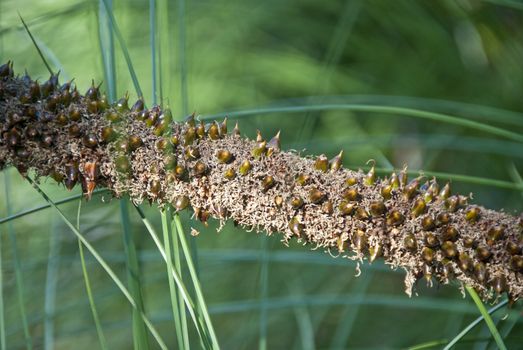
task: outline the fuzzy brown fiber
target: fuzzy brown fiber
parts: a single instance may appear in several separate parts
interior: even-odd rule
[[[170,204],[179,210],[192,207],[195,217],[205,223],[211,217],[223,223],[229,219],[250,230],[282,233],[284,242],[295,239],[338,255],[358,260],[382,258],[388,265],[406,270],[406,291],[410,295],[415,282],[421,278],[442,283],[455,281],[472,286],[487,300],[507,292],[512,301],[523,297],[522,218],[470,204],[468,197],[451,194],[448,184],[441,188],[435,180],[413,179],[408,181],[404,170],[387,178],[379,180],[372,169],[368,174],[342,169],[341,164],[342,154],[329,161],[324,156],[305,158],[294,152],[280,151],[279,135],[267,141],[259,134],[256,140],[242,139],[237,128],[228,134],[226,122],[205,124],[190,118],[185,123],[174,123],[169,111],[156,107],[145,109],[141,100],[129,108],[125,97],[111,106],[93,84],[83,96],[69,84],[59,85],[56,75],[41,84],[26,76],[16,77],[9,62],[0,68],[0,170],[10,164],[24,174],[33,169],[38,176],[50,176],[70,189],[78,183],[88,198],[95,187],[107,187],[117,198],[127,193],[136,204],[146,200],[162,206]]]

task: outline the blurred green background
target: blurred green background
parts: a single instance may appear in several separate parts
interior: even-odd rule
[[[394,114],[350,111],[351,104],[407,107],[443,113],[523,133],[523,4],[518,1],[376,1],[253,0],[177,1],[156,0],[154,15],[157,21],[156,50],[151,48],[150,1],[113,1],[113,11],[147,102],[153,104],[152,84],[162,88],[156,102],[171,106],[178,119],[193,111],[205,116],[222,116],[227,113],[240,121],[242,133],[252,138],[258,128],[268,137],[281,129],[283,148],[304,150],[304,154],[326,153],[330,158],[344,148],[344,165],[357,169],[373,158],[381,168],[400,168],[407,162],[412,170],[424,170],[502,180],[503,186],[454,181],[452,188],[466,194],[473,192],[476,203],[513,213],[523,210],[522,192],[508,187],[521,182],[523,147],[520,142],[456,125]],[[256,349],[265,333],[268,349],[364,349],[403,348],[430,340],[451,339],[480,314],[468,296],[465,300],[457,286],[439,286],[429,289],[422,280],[417,286],[418,296],[409,299],[403,292],[403,274],[379,263],[363,264],[359,279],[353,262],[294,244],[288,249],[281,244],[279,235],[268,237],[229,226],[217,234],[214,222],[207,228],[189,219],[187,213],[183,217],[187,233],[193,227],[201,232],[195,240],[202,286],[221,345],[225,349]],[[34,348],[89,349],[99,346],[84,286],[76,239],[52,209],[47,209],[0,225],[3,297],[8,349],[26,348],[15,284],[14,242],[20,263],[26,311]],[[0,5],[0,61],[15,60],[15,71],[45,80],[49,76],[17,14],[21,13],[54,70],[60,69],[62,80],[73,78],[83,93],[92,80],[104,81],[104,56],[99,37],[107,39],[108,26],[102,2],[69,0],[1,0]],[[171,348],[176,346],[164,263],[135,212],[131,211],[147,312]],[[125,281],[125,268],[118,201],[100,195],[82,206],[81,230]],[[95,299],[110,349],[132,348],[130,305],[96,262],[86,254]],[[0,173],[0,218],[46,203],[39,194],[11,168]],[[510,349],[523,345],[521,319],[502,308],[494,318]],[[114,38],[117,96],[129,91],[132,99],[137,96],[120,46]],[[458,349],[491,349],[488,330],[483,324],[470,333]],[[71,195],[62,188],[43,178],[43,188],[56,200]],[[78,201],[60,206],[74,221]],[[144,205],[148,217],[159,228],[159,212]],[[16,242],[9,238],[8,230],[15,233]],[[154,51],[156,72],[151,64]]]

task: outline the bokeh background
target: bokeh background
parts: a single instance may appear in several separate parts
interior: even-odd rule
[[[407,162],[412,169],[496,179],[482,184],[454,179],[452,188],[466,194],[473,192],[476,203],[515,214],[523,209],[520,174],[523,170],[523,145],[516,141],[461,126],[394,114],[351,111],[350,105],[400,106],[448,114],[521,133],[523,129],[523,4],[518,1],[402,1],[371,0],[321,1],[311,0],[113,1],[111,6],[147,102],[170,105],[178,119],[193,111],[204,116],[231,115],[231,120],[239,120],[243,134],[254,138],[256,129],[268,136],[281,130],[283,148],[302,150],[304,154],[324,153],[331,157],[345,149],[344,165],[358,169],[374,158],[380,168],[400,168]],[[403,271],[394,271],[379,262],[361,265],[362,275],[357,278],[355,263],[295,244],[284,248],[278,235],[268,237],[228,225],[218,234],[214,222],[207,228],[183,215],[186,231],[193,227],[201,233],[192,243],[197,247],[197,262],[203,289],[220,342],[224,349],[254,349],[264,340],[268,349],[366,349],[403,348],[432,340],[451,339],[480,314],[469,297],[464,299],[457,285],[428,288],[422,280],[417,286],[417,295],[410,298],[403,292]],[[2,287],[8,349],[25,349],[15,270],[17,254],[24,291],[23,300],[35,348],[92,349],[99,345],[87,298],[75,237],[51,208],[0,225]],[[0,61],[15,60],[15,71],[45,80],[49,76],[17,14],[22,14],[52,68],[61,71],[62,81],[72,78],[83,93],[92,81],[104,81],[104,67],[114,63],[117,97],[128,91],[133,100],[136,94],[123,51],[116,37],[111,42],[107,17],[101,1],[57,0],[1,0],[0,5]],[[138,253],[146,310],[171,349],[176,347],[165,265],[135,211],[131,211],[132,228]],[[81,230],[125,281],[121,218],[119,202],[101,194],[81,207]],[[99,265],[86,254],[95,300],[110,349],[132,348],[130,306]],[[0,173],[0,218],[45,204],[41,196],[11,168]],[[510,349],[522,347],[523,319],[503,308],[493,316]],[[469,334],[457,349],[492,349],[487,328],[482,324]],[[51,181],[42,180],[44,190],[56,200],[72,195]],[[76,216],[78,200],[60,206],[73,221]],[[159,228],[159,212],[144,205],[148,218]],[[151,45],[151,3],[156,24],[155,45]],[[116,56],[111,64],[108,52],[112,44]],[[159,92],[153,96],[153,83]],[[514,309],[521,312],[521,302]]]

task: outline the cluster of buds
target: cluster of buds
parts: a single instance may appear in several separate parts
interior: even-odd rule
[[[523,297],[523,218],[471,204],[469,197],[452,194],[449,184],[440,187],[436,180],[419,177],[408,180],[406,168],[382,179],[376,176],[374,166],[367,173],[345,169],[342,165],[343,151],[331,159],[321,155],[314,159],[303,157],[295,152],[285,152],[280,149],[280,133],[267,140],[259,133],[254,141],[240,136],[238,125],[229,133],[226,120],[206,124],[190,116],[182,123],[174,123],[170,110],[157,106],[148,109],[141,98],[129,108],[128,95],[111,104],[94,83],[83,95],[70,82],[60,85],[56,74],[42,84],[26,76],[15,76],[10,62],[0,66],[0,169],[11,164],[24,176],[31,169],[40,177],[50,177],[70,190],[79,183],[88,199],[97,186],[106,187],[117,197],[127,194],[136,204],[146,200],[160,206],[171,205],[177,210],[192,209],[195,218],[205,223],[211,218],[224,222],[230,220],[243,227],[269,234],[280,232],[284,242],[294,239],[352,259],[373,261],[379,257],[392,266],[406,269],[406,292],[411,293],[416,281],[423,279],[444,284],[455,281],[472,286],[487,300],[505,293],[513,300]]]

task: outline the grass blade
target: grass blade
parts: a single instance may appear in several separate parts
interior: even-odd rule
[[[25,29],[38,52],[39,55],[46,67],[51,76],[52,75],[54,74],[51,68],[47,62],[41,50],[31,32],[25,22],[20,13],[19,12],[19,17]]]
[[[140,273],[136,250],[132,234],[130,217],[129,219],[128,203],[127,199],[120,199],[120,214],[123,232],[123,241],[127,273],[128,287],[131,294],[136,302],[137,308],[132,310],[132,322],[133,338],[135,349],[149,349],[149,344],[148,339],[144,323],[141,319],[140,314],[144,312],[143,300],[141,288]]]
[[[318,105],[301,106],[273,107],[253,109],[214,114],[200,118],[204,120],[220,118],[226,115],[230,117],[243,117],[253,115],[276,113],[297,113],[314,111],[335,110],[346,110],[358,112],[380,113],[401,116],[407,116],[420,119],[430,120],[443,123],[460,126],[481,131],[523,143],[523,135],[514,132],[475,121],[440,113],[436,113],[423,110],[393,106],[354,104],[316,104]]]
[[[27,349],[32,349],[32,338],[29,331],[26,311],[25,306],[25,290],[22,276],[20,259],[18,253],[16,236],[11,222],[8,222],[7,229],[11,247],[12,254],[14,262],[15,276],[18,303],[22,320],[23,329],[25,341],[25,345]],[[7,215],[11,216],[10,195],[10,178],[8,174],[5,174],[4,181],[5,198],[7,211]]]
[[[35,189],[56,211],[64,222],[90,252],[107,273],[124,295],[132,306],[136,309],[139,309],[136,302],[130,293],[115,273],[97,251],[66,217],[63,213],[54,203],[49,197],[34,181],[27,177],[27,180]],[[145,324],[157,342],[161,349],[167,350],[167,347],[156,329],[143,312],[140,313],[140,314]]]
[[[3,259],[2,254],[2,238],[3,236],[0,231],[0,350],[7,350],[6,343],[6,333],[5,324],[4,310],[3,280],[3,268],[2,263]],[[8,175],[3,175],[6,176]]]
[[[106,8],[103,3],[103,0],[99,0],[97,21],[98,19],[98,34],[100,50],[102,56],[102,60],[105,80],[107,84],[108,96],[110,102],[114,102],[116,98],[116,76],[114,50],[114,40],[112,26]],[[108,6],[112,8],[112,0],[108,0]]]
[[[258,346],[259,350],[263,350],[267,349],[267,313],[266,302],[268,294],[269,282],[269,260],[267,259],[268,247],[268,237],[264,235],[261,239],[261,253],[260,262],[261,266],[260,277],[260,305],[259,328],[259,339]]]
[[[56,287],[58,279],[60,252],[60,241],[57,236],[58,232],[55,227],[51,231],[50,235],[49,250],[47,262],[47,270],[45,286],[45,295],[44,312],[45,316],[44,323],[44,349],[54,349],[55,345],[54,338],[54,317],[56,310]]]
[[[153,105],[157,105],[157,62],[156,53],[157,49],[156,44],[156,30],[157,26],[156,21],[156,0],[149,0],[149,10],[150,32],[150,42],[151,64],[152,68],[151,72],[152,90],[152,101]]]
[[[489,313],[486,309],[485,306],[476,292],[472,287],[466,285],[466,290],[474,301],[478,309],[482,315],[496,343],[499,349],[503,350],[507,349]]]

